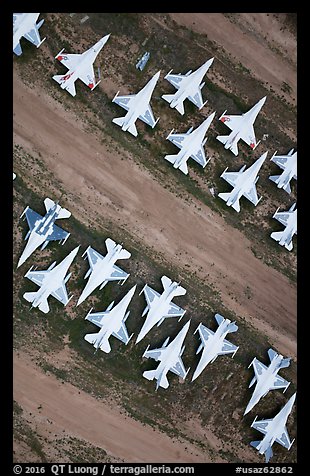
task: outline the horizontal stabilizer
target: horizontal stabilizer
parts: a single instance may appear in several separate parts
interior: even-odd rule
[[[285,248],[289,251],[291,251],[293,249],[293,245],[292,240],[289,244],[285,244]]]
[[[236,200],[235,202],[231,204],[232,208],[233,208],[238,212],[240,212],[240,205],[239,200]]]
[[[286,192],[290,194],[291,193],[291,189],[289,181],[287,184],[283,186],[283,188]]]
[[[225,145],[229,136],[227,135],[220,136],[220,135],[215,138]]]
[[[20,56],[22,53],[22,51],[20,43],[18,43],[13,51],[16,55]]]
[[[271,238],[279,242],[281,239],[283,235],[283,232],[281,231],[279,232],[275,232],[271,233]]]
[[[219,193],[218,196],[219,197],[225,201],[226,203],[227,201],[230,197],[230,192],[226,193]]]
[[[155,369],[156,370],[151,370],[143,372],[143,377],[144,377],[149,380],[154,380],[152,379],[156,378],[157,374],[157,370]]]
[[[238,330],[238,326],[234,323],[230,323],[228,327],[228,332],[231,333],[236,332]]]
[[[35,298],[37,293],[35,292],[27,292],[26,294],[25,292],[23,296],[27,301],[32,303]]]
[[[290,363],[291,358],[290,360],[290,358],[285,358],[287,359],[283,359],[280,365],[280,369],[281,368],[289,367]]]
[[[169,94],[171,95],[167,94],[169,95],[163,95],[162,98],[169,103],[171,103],[171,102],[174,98],[174,94]]]
[[[122,249],[119,254],[118,257],[118,259],[127,259],[131,257],[131,253],[126,250],[127,249]]]
[[[165,289],[169,288],[172,283],[171,279],[164,275],[164,276],[161,277],[162,284],[164,289]]]
[[[65,218],[69,218],[71,216],[71,212],[68,210],[64,208],[61,208],[60,212],[59,213],[57,218],[60,219]]]
[[[160,378],[158,379],[158,383],[157,387],[159,386],[166,389],[167,388],[169,387],[169,384],[166,374],[162,374]]]
[[[175,106],[177,110],[180,114],[184,115],[184,106],[182,101],[181,103],[179,103]]]
[[[38,307],[39,307],[39,308],[42,312],[47,313],[49,312],[49,306],[47,301],[46,299],[44,300],[40,303]]]
[[[187,291],[186,290],[186,289],[181,286],[178,286],[177,290],[176,291],[178,296],[185,295]]]
[[[270,459],[273,455],[273,452],[271,446],[269,446],[266,451],[265,453],[266,463],[268,463]]]
[[[133,136],[137,137],[138,135],[138,134],[135,124],[133,123],[128,129],[128,130]]]
[[[179,168],[184,174],[188,174],[188,171],[187,162],[185,161],[181,163],[179,167]]]
[[[269,179],[277,184],[279,181],[280,175],[276,175],[272,176],[269,176]]]
[[[66,75],[55,75],[54,74],[53,79],[61,85],[61,88],[67,90],[72,96],[76,96],[76,92],[74,82],[67,82],[66,77],[68,75],[64,74]]]
[[[96,342],[96,338],[97,338],[99,333],[89,333],[91,334],[86,334],[84,337],[85,340],[91,344],[94,344],[95,340]]]
[[[108,339],[106,339],[102,341],[100,345],[100,349],[105,352],[108,353],[111,351],[111,347],[109,343]]]
[[[259,440],[255,440],[257,441],[251,441],[250,444],[252,446],[255,448],[257,448],[257,446],[262,442]]]
[[[125,116],[121,117],[112,119],[112,122],[120,126],[121,128],[124,123],[125,117]]]
[[[176,155],[166,155],[164,158],[172,164],[174,164],[176,162],[178,155],[179,154],[174,154]]]

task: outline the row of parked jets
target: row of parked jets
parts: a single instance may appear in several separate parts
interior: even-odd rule
[[[69,92],[72,96],[76,96],[75,81],[80,78],[92,91],[100,82],[96,83],[93,64],[98,54],[109,39],[110,35],[106,35],[93,46],[82,54],[66,54],[61,50],[55,57],[69,70],[66,74],[53,76],[54,80],[60,84],[61,88]],[[204,145],[207,140],[205,136],[215,115],[215,111],[195,129],[191,127],[186,133],[174,133],[173,129],[166,138],[181,150],[176,154],[163,157],[186,175],[188,173],[187,163],[190,157],[204,168],[211,158],[206,159]],[[159,70],[138,93],[134,95],[119,96],[118,91],[112,101],[128,111],[124,117],[115,118],[111,121],[133,135],[138,136],[135,120],[140,119],[150,126],[154,128],[159,119],[155,120],[150,104],[152,94],[160,75]],[[257,196],[256,183],[259,178],[258,174],[267,156],[267,151],[248,168],[244,164],[238,172],[227,172],[227,167],[220,176],[234,188],[230,192],[220,193],[217,195],[236,211],[240,213],[240,198],[243,196],[256,206],[262,198]],[[174,94],[163,95],[162,98],[169,103],[171,108],[175,108],[180,114],[184,114],[184,102],[187,98],[200,109],[205,105],[202,98],[201,91],[204,85],[201,81],[215,59],[211,58],[194,72],[188,71],[185,75],[168,73],[165,77],[177,90]],[[254,122],[266,100],[265,96],[248,111],[241,115],[227,115],[225,111],[218,119],[231,129],[231,134],[224,136],[217,136],[218,140],[224,144],[225,149],[231,150],[237,157],[238,153],[237,143],[241,139],[254,150],[258,144],[253,127]],[[39,14],[35,13],[31,14],[22,13],[13,15],[13,52],[18,55],[22,54],[20,40],[23,36],[34,44],[39,47],[45,39],[40,39],[39,30],[44,20],[36,24]],[[271,233],[271,237],[291,252],[293,245],[292,238],[297,232],[297,211],[295,202],[286,212],[274,212],[273,217],[286,227],[283,231]],[[290,181],[294,177],[297,181],[297,151],[292,150],[286,155],[273,155],[271,159],[284,171],[279,175],[268,177],[287,193],[291,193]]]
[[[83,338],[95,347],[95,352],[99,349],[107,353],[111,351],[109,339],[112,335],[127,345],[133,334],[129,336],[125,323],[129,315],[128,307],[136,290],[135,284],[117,304],[110,303],[105,311],[94,313],[90,310],[85,318],[100,328],[99,332],[87,334]],[[52,295],[63,304],[67,305],[72,296],[68,297],[66,284],[72,273],[66,274],[79,250],[79,245],[57,265],[54,261],[45,272],[31,269],[24,275],[40,287],[38,291],[25,293],[24,298],[45,313],[49,313],[48,297]],[[28,242],[18,262],[19,268],[39,245],[43,250],[50,240],[58,240],[64,245],[70,234],[54,224],[56,219],[69,218],[72,213],[46,197],[44,201],[47,213],[43,217],[28,207],[21,213],[27,218],[29,229],[26,238]],[[97,287],[101,289],[110,281],[125,282],[129,275],[115,264],[118,259],[128,259],[132,254],[108,237],[106,243],[107,252],[104,257],[90,246],[82,254],[88,258],[90,267],[84,278],[88,280],[77,302],[78,307]],[[146,284],[139,294],[144,293],[147,304],[141,317],[147,316],[136,340],[137,344],[155,325],[159,325],[168,317],[177,317],[181,320],[186,311],[171,301],[174,297],[186,294],[186,289],[166,276],[162,276],[163,293],[159,293]],[[171,342],[169,336],[159,349],[149,349],[148,345],[143,356],[160,362],[156,369],[143,372],[143,377],[149,380],[156,380],[156,387],[168,388],[167,372],[171,371],[184,380],[190,369],[186,370],[181,357],[185,348],[183,344],[190,326],[190,319]],[[226,334],[238,331],[237,325],[219,314],[214,314],[219,328],[214,332],[200,323],[194,333],[199,332],[201,342],[195,354],[203,353],[192,377],[192,382],[201,374],[205,367],[219,356],[232,353],[232,358],[239,348],[225,339]],[[81,79],[92,91],[97,85],[92,64],[111,35],[107,35],[83,54],[64,54],[63,50],[55,57],[70,70],[64,75],[57,75],[52,78],[72,95],[76,96],[75,79]],[[136,95],[116,96],[111,100],[128,111],[124,117],[112,119],[114,123],[135,136],[139,135],[134,122],[139,118],[154,128],[156,124],[149,102],[160,75],[160,70]],[[203,147],[207,139],[205,135],[215,115],[215,111],[196,129],[191,128],[184,134],[174,134],[172,130],[167,138],[181,150],[177,155],[166,155],[165,159],[186,174],[188,173],[187,162],[190,157],[204,167],[207,163]],[[255,357],[251,363],[255,374],[249,386],[256,384],[251,398],[244,412],[248,413],[269,390],[284,388],[285,392],[290,383],[278,375],[279,369],[290,366],[290,358],[285,358],[272,349],[268,349],[270,365],[266,366]],[[213,57],[194,72],[190,71],[186,75],[168,73],[165,77],[178,91],[174,94],[161,96],[181,114],[185,114],[183,102],[187,98],[200,109],[204,106],[201,90],[205,84],[200,82],[213,62]],[[267,463],[272,455],[272,446],[275,441],[289,450],[292,445],[285,426],[296,397],[296,391],[274,418],[257,421],[257,416],[251,426],[265,435],[261,441],[252,441],[251,445],[264,455]],[[255,205],[259,202],[255,185],[258,179],[258,172],[267,156],[267,151],[246,171],[244,166],[237,172],[223,172],[221,176],[235,188],[229,193],[222,193],[218,196],[239,212],[240,208],[239,199],[243,195]],[[227,149],[238,155],[237,143],[241,139],[253,149],[257,147],[253,124],[266,99],[265,96],[246,113],[239,116],[226,115],[226,110],[219,119],[233,131],[227,136],[217,136]],[[13,14],[13,53],[22,55],[20,40],[22,36],[38,47],[43,43],[38,32],[44,21],[37,22],[40,13]],[[268,177],[290,194],[290,180],[297,177],[297,153],[292,150],[285,156],[273,156],[272,160],[285,171],[280,175]],[[292,237],[297,231],[297,218],[294,203],[289,211],[273,214],[287,228],[282,232],[272,233],[271,237],[291,251]]]
[[[129,315],[128,307],[136,291],[135,284],[118,303],[111,302],[103,312],[92,312],[93,307],[84,318],[100,328],[98,332],[85,334],[84,339],[95,347],[95,353],[99,349],[107,354],[112,350],[109,340],[112,335],[127,345],[134,334],[129,335],[125,323]],[[45,313],[49,312],[48,296],[52,295],[66,307],[73,295],[68,297],[66,284],[72,274],[67,272],[81,247],[77,246],[57,265],[54,261],[47,270],[36,270],[31,267],[25,276],[39,286],[39,291],[24,293],[23,297],[35,307]],[[18,262],[19,268],[40,245],[43,250],[49,241],[56,240],[64,244],[70,234],[55,224],[56,219],[69,218],[72,213],[47,197],[44,201],[46,212],[44,218],[27,206],[20,217],[26,216],[29,228],[25,237],[28,241]],[[105,241],[107,252],[105,257],[89,245],[82,255],[88,258],[90,268],[83,278],[88,280],[77,302],[77,307],[97,288],[102,289],[110,280],[124,284],[130,275],[115,264],[118,259],[130,259],[131,253],[109,238]],[[174,297],[186,294],[186,289],[166,276],[162,276],[163,293],[159,293],[147,284],[142,289],[147,303],[142,315],[146,317],[135,342],[139,343],[155,325],[159,326],[166,318],[177,317],[181,320],[186,311],[172,301]],[[156,390],[160,387],[166,389],[170,385],[166,375],[170,370],[184,380],[191,368],[185,369],[182,357],[185,348],[184,341],[190,326],[189,319],[173,340],[168,337],[160,348],[149,349],[149,344],[142,356],[160,362],[156,369],[143,372],[143,377],[149,380],[156,379]],[[220,355],[235,354],[239,348],[226,339],[227,334],[238,331],[237,324],[217,313],[215,317],[218,327],[215,332],[200,323],[193,334],[198,331],[201,342],[195,354],[203,353],[192,377],[192,382],[199,376],[208,364],[213,362]],[[287,389],[290,383],[278,375],[279,369],[290,366],[290,358],[284,359],[282,355],[276,353],[273,349],[268,349],[271,364],[267,367],[255,357],[251,363],[255,374],[249,386],[256,384],[253,394],[243,414],[248,413],[269,390],[282,388]],[[289,450],[293,442],[289,438],[286,428],[286,421],[292,409],[296,392],[274,419],[255,421],[250,425],[265,434],[263,440],[250,442],[269,461],[272,454],[271,446],[275,440]]]

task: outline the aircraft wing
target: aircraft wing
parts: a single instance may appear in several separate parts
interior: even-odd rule
[[[253,365],[254,372],[257,379],[258,380],[262,373],[266,370],[267,370],[267,366],[266,366],[258,360],[259,359],[254,358],[252,363]]]
[[[257,205],[257,204],[259,200],[257,193],[256,187],[255,184],[246,192],[243,192],[243,195],[255,205]]]
[[[146,285],[143,290],[145,295],[146,300],[149,307],[154,301],[155,303],[157,300],[160,296],[160,294],[147,285]]]
[[[171,134],[168,136],[168,140],[172,142],[174,144],[179,148],[181,149],[182,148],[182,144],[185,138],[189,136],[186,134]]]
[[[79,77],[84,84],[90,88],[92,89],[95,85],[96,83],[95,79],[95,75],[92,63]]]
[[[291,160],[291,156],[275,156],[271,158],[271,162],[272,161],[276,164],[282,169],[285,169],[287,164],[288,160]]]
[[[194,104],[198,107],[198,109],[202,108],[204,104],[203,99],[202,97],[200,88],[198,88],[196,93],[192,96],[188,96],[188,99]]]
[[[152,110],[150,106],[151,105],[148,105],[144,113],[140,115],[139,114],[139,119],[143,121],[147,124],[151,126],[152,128],[155,126],[156,122],[155,118],[154,118]]]
[[[252,427],[264,434],[266,434],[268,430],[268,426],[272,423],[273,419],[265,419],[267,420],[255,421],[253,422],[251,426]]]
[[[192,158],[203,167],[208,163],[208,160],[206,160],[205,154],[203,146],[200,146],[200,147],[197,152],[191,155],[191,159]]]
[[[171,302],[170,301],[169,308],[165,317],[176,317],[184,314],[185,310],[175,304]]]
[[[129,106],[131,101],[136,95],[125,95],[123,96],[118,96],[113,99],[113,103],[114,102],[123,108],[128,111],[129,110]]]
[[[41,41],[40,35],[37,27],[35,25],[31,30],[23,35],[27,40],[36,46],[40,45]]]
[[[95,250],[90,247],[87,250],[87,255],[91,269],[93,269],[94,265],[96,264],[98,260],[103,260],[104,258],[102,255]]]
[[[238,128],[242,121],[242,116],[240,115],[222,115],[220,119],[219,120],[232,130],[234,130],[237,128]]]
[[[224,339],[221,351],[220,351],[219,355],[222,355],[234,352],[236,352],[238,348],[238,346],[236,346],[231,343],[225,339]]]
[[[240,172],[223,172],[221,175],[221,177],[231,185],[234,187],[236,184],[237,179],[240,174]]]
[[[245,143],[246,142],[253,150],[255,148],[257,144],[254,130],[253,125],[249,125],[245,131],[243,131],[241,137]]]
[[[33,209],[28,208],[25,212],[26,217],[30,231],[32,231],[35,226],[35,223],[43,218],[41,215],[32,210]]]
[[[166,78],[175,88],[179,89],[182,82],[185,77],[186,79],[186,76],[185,75],[177,74],[169,74],[165,76],[165,80]]]
[[[67,293],[66,287],[64,283],[59,288],[51,293],[55,298],[65,305],[68,303],[69,299]]]
[[[287,226],[288,220],[290,216],[290,213],[288,212],[277,212],[276,214],[275,212],[274,218],[278,220],[279,222],[285,226]]]
[[[270,388],[271,389],[286,388],[289,384],[289,382],[285,380],[285,379],[278,375],[277,374],[272,385]]]
[[[172,367],[170,367],[170,371],[171,371],[177,375],[184,379],[185,378],[187,373],[182,360],[180,357],[176,364]]]
[[[45,277],[49,272],[48,270],[44,271],[28,271],[25,276],[35,283],[36,284],[41,287],[43,280]]]
[[[205,343],[209,340],[208,339],[214,335],[214,332],[201,324],[198,328],[199,334],[202,342]]]
[[[280,444],[286,448],[289,449],[291,445],[291,442],[287,431],[286,428],[285,428],[281,436],[277,438],[276,437],[276,442]]]
[[[126,279],[128,275],[128,273],[127,273],[120,268],[115,265],[113,265],[113,270],[109,278],[108,279],[109,281],[113,281],[117,280]]]
[[[80,54],[65,54],[59,53],[56,57],[60,62],[70,70],[73,69],[75,69],[79,62],[80,62],[81,58],[84,55]]]
[[[70,233],[62,229],[56,225],[53,225],[53,231],[50,236],[49,234],[46,239],[49,241],[65,239]]]
[[[88,314],[85,319],[89,321],[97,326],[101,328],[102,326],[102,319],[104,316],[109,314],[109,312],[100,312],[96,313]]]
[[[127,344],[130,338],[128,334],[128,332],[124,322],[122,322],[121,326],[117,332],[113,332],[112,335],[120,340],[126,344]]]

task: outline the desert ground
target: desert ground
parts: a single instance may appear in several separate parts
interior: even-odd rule
[[[89,21],[81,25],[82,14],[44,14],[47,39],[36,52],[25,44],[24,55],[13,62],[13,170],[18,175],[13,184],[14,348],[14,460],[21,462],[55,461],[68,462],[112,461],[139,462],[262,462],[263,458],[248,443],[260,436],[249,427],[257,413],[262,419],[273,416],[296,389],[297,344],[296,339],[296,269],[297,245],[290,254],[270,239],[270,232],[280,229],[270,217],[278,206],[285,211],[296,199],[296,185],[290,197],[267,179],[274,167],[268,162],[256,187],[264,198],[257,208],[242,202],[240,216],[211,194],[210,187],[223,192],[225,186],[218,177],[225,167],[236,170],[250,158],[246,146],[240,146],[240,157],[234,158],[209,138],[205,148],[212,160],[203,171],[189,162],[190,176],[183,177],[162,159],[166,153],[177,153],[164,139],[171,128],[186,130],[195,118],[196,123],[216,108],[218,117],[229,104],[233,114],[267,94],[267,101],[257,121],[257,137],[269,131],[269,138],[250,153],[257,159],[264,151],[285,153],[296,144],[296,34],[293,21],[284,14],[89,14]],[[160,292],[160,278],[164,274],[182,283],[188,293],[176,302],[187,310],[180,324],[166,320],[137,345],[113,342],[111,354],[94,354],[82,337],[93,327],[82,322],[91,305],[101,310],[137,282],[139,292],[146,282]],[[68,286],[75,296],[66,308],[51,300],[51,312],[46,317],[36,309],[31,310],[21,295],[34,287],[22,277],[32,264],[43,268],[52,261],[61,259],[79,243],[82,251],[90,244],[101,253],[105,252],[104,240],[108,235],[132,252],[132,258],[120,265],[131,273],[125,291],[109,285],[102,291],[96,291],[83,306],[75,308],[88,264],[79,256]],[[200,321],[214,330],[214,315],[217,311],[237,322],[239,331],[227,338],[240,347],[234,358],[220,357],[193,383],[170,377],[170,388],[155,392],[155,384],[142,378],[142,371],[153,367],[154,361],[143,361],[141,356],[147,345],[160,346],[167,335],[175,335],[186,318],[191,318],[191,335]],[[212,55],[216,59],[203,95],[210,100],[200,112],[189,107],[182,121],[156,94],[152,106],[155,117],[161,116],[157,130],[150,132],[143,124],[137,123],[138,138],[127,137],[110,119],[124,113],[110,102],[116,92],[131,93],[143,86],[148,78],[158,70],[182,72],[195,68]],[[18,219],[26,205],[43,214],[43,200],[47,195],[71,211],[73,216],[59,224],[72,235],[64,246],[50,245],[41,253],[38,249],[21,268],[16,270],[16,265],[23,248],[27,225]],[[65,45],[71,51],[83,51],[99,37],[112,31],[111,38],[94,63],[101,64],[102,81],[93,93],[77,81],[77,96],[73,99],[50,78],[62,68],[52,57]],[[247,368],[254,356],[266,363],[269,346],[292,359],[291,366],[280,373],[292,383],[286,393],[270,392],[246,418],[243,412],[251,394],[248,387],[253,371]],[[142,77],[137,75],[132,58],[140,56],[142,40],[154,56]],[[144,300],[135,296],[128,326],[135,335],[140,331]],[[187,335],[184,360],[191,368],[190,379],[197,361],[198,337]],[[296,462],[296,440],[289,453],[277,444],[272,462]],[[295,407],[287,424],[291,438],[296,437],[296,411]],[[161,78],[158,90],[168,92],[170,86]],[[221,125],[213,124],[209,136],[221,130]],[[177,54],[172,41],[181,46]]]

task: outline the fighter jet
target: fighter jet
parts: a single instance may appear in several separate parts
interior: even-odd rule
[[[152,94],[160,75],[160,71],[159,70],[137,94],[133,95],[118,96],[119,90],[111,101],[114,102],[123,108],[128,111],[125,116],[112,119],[112,122],[121,127],[123,131],[127,131],[136,137],[138,134],[135,124],[136,120],[140,119],[153,128],[154,128],[159,119],[155,120],[153,114],[150,104],[149,105]]]
[[[128,306],[136,290],[136,284],[128,292],[117,305],[113,307],[114,301],[108,306],[105,312],[91,313],[92,309],[89,312],[85,318],[94,324],[101,328],[98,333],[85,334],[84,339],[88,342],[95,346],[95,352],[99,349],[107,353],[111,352],[111,347],[109,341],[111,335],[122,341],[127,345],[133,334],[129,338],[125,322],[129,315],[130,311],[126,312]]]
[[[278,212],[279,208],[276,211],[272,217],[276,219],[286,227],[283,231],[271,233],[271,238],[279,242],[280,245],[285,247],[287,250],[291,251],[293,247],[293,242],[292,242],[294,234],[297,234],[297,209],[295,209],[296,203],[294,203],[287,212]]]
[[[57,59],[70,71],[63,75],[54,75],[53,79],[59,83],[61,88],[67,90],[72,96],[76,96],[75,82],[78,78],[93,91],[100,82],[100,80],[95,84],[95,76],[93,66],[93,64],[97,56],[110,37],[110,33],[102,38],[93,46],[82,54],[63,54],[64,48],[54,57]]]
[[[185,338],[190,325],[190,319],[183,327],[175,338],[168,344],[170,338],[168,337],[165,341],[162,348],[150,350],[148,345],[142,357],[152,358],[160,362],[156,370],[143,371],[143,377],[149,380],[153,380],[154,378],[157,380],[156,389],[157,390],[159,386],[166,389],[169,385],[167,374],[169,370],[171,371],[183,379],[185,378],[190,369],[189,367],[186,371],[181,357],[184,351],[185,346],[182,347]]]
[[[265,102],[267,96],[265,96],[255,105],[248,111],[241,115],[225,115],[226,111],[223,113],[219,119],[221,121],[227,125],[232,131],[229,135],[225,136],[216,136],[217,139],[224,144],[225,148],[231,150],[236,157],[238,155],[238,151],[237,142],[241,139],[254,150],[257,146],[259,142],[256,142],[255,133],[253,127],[253,125],[257,116]]]
[[[164,78],[168,80],[178,91],[173,94],[162,95],[162,98],[168,102],[171,108],[176,108],[180,114],[184,115],[184,100],[188,98],[200,110],[205,105],[207,101],[203,102],[201,91],[205,83],[201,83],[202,79],[213,62],[214,58],[211,58],[195,71],[190,70],[185,75],[177,74],[171,74],[172,69]]]
[[[25,215],[27,219],[29,230],[25,238],[25,240],[29,239],[19,260],[17,267],[21,266],[36,249],[41,245],[41,251],[47,246],[48,242],[54,240],[62,242],[63,245],[71,234],[66,232],[53,223],[58,219],[67,218],[71,216],[71,212],[64,208],[60,207],[60,205],[49,198],[44,199],[45,208],[47,212],[44,217],[37,213],[27,206],[19,218],[21,218]]]
[[[264,434],[263,440],[251,441],[250,445],[258,450],[260,454],[265,454],[265,460],[267,464],[273,455],[272,448],[273,443],[276,442],[280,444],[289,450],[294,442],[294,438],[291,443],[286,427],[286,424],[288,417],[291,412],[296,396],[296,392],[295,392],[278,414],[272,419],[267,419],[256,422],[257,416],[251,425],[254,428]]]
[[[100,290],[110,281],[123,281],[122,285],[130,275],[116,266],[115,263],[118,259],[130,259],[131,253],[124,249],[123,249],[121,244],[116,244],[112,239],[108,238],[105,241],[107,253],[104,257],[90,246],[86,249],[82,256],[86,254],[89,261],[90,267],[84,277],[85,280],[89,275],[89,279],[78,300],[77,305],[81,304],[100,284]]]
[[[49,312],[49,307],[47,299],[51,295],[55,297],[59,301],[66,306],[73,295],[68,298],[66,287],[65,285],[70,277],[71,273],[65,276],[68,270],[79,250],[79,246],[73,250],[56,266],[56,261],[51,264],[47,270],[43,271],[32,271],[32,266],[29,271],[24,275],[40,287],[39,291],[33,292],[26,292],[23,296],[27,301],[32,303],[32,307],[38,307],[42,312],[47,313]]]
[[[290,366],[290,358],[285,358],[280,354],[276,353],[271,347],[268,351],[268,355],[270,360],[270,365],[267,367],[256,358],[249,364],[249,368],[252,364],[255,374],[249,385],[249,389],[255,382],[257,382],[252,396],[245,410],[244,415],[248,413],[259,401],[263,397],[271,390],[275,389],[284,388],[283,394],[285,392],[290,383],[278,375],[279,369]]]
[[[144,292],[147,304],[143,312],[142,317],[148,312],[144,323],[135,342],[138,343],[148,333],[156,323],[158,327],[163,322],[166,317],[178,317],[182,318],[186,311],[172,302],[172,300],[175,296],[186,295],[186,290],[176,282],[172,282],[171,279],[163,275],[161,279],[164,291],[161,295],[149,286],[145,284],[139,295]]]
[[[291,194],[290,180],[293,178],[297,180],[297,150],[295,153],[293,148],[285,155],[274,156],[271,160],[279,166],[283,171],[281,175],[269,176],[269,179],[276,183],[278,188],[283,188],[287,193]]]
[[[37,25],[36,23],[40,13],[13,13],[13,51],[16,55],[20,56],[22,53],[20,42],[21,38],[23,37],[33,44],[38,48],[42,44],[46,38],[40,39],[39,31],[38,31],[44,22],[43,18]]]
[[[208,118],[204,120],[202,124],[194,130],[192,126],[185,134],[173,134],[173,129],[166,138],[182,150],[176,155],[166,155],[164,158],[174,165],[172,166],[176,169],[179,168],[184,174],[188,174],[187,162],[190,157],[203,167],[206,166],[210,159],[206,160],[204,149],[203,147],[207,140],[208,139],[204,137],[215,115],[214,111]]]
[[[233,353],[233,358],[239,347],[232,344],[224,338],[229,333],[238,331],[238,326],[234,323],[219,314],[215,314],[215,318],[219,326],[215,333],[205,326],[200,323],[194,334],[199,331],[201,343],[196,352],[197,355],[203,349],[202,355],[192,378],[192,382],[199,376],[207,365],[211,362],[211,363],[216,359],[218,355],[224,355],[229,353]]]
[[[227,193],[219,193],[218,196],[226,202],[227,206],[231,206],[238,212],[240,212],[240,206],[239,199],[243,196],[252,202],[256,206],[262,197],[258,198],[255,184],[259,178],[257,175],[263,163],[267,156],[267,152],[266,152],[258,159],[245,171],[246,165],[243,165],[238,172],[226,172],[227,168],[223,172],[220,177],[221,177],[234,187],[232,191]]]

